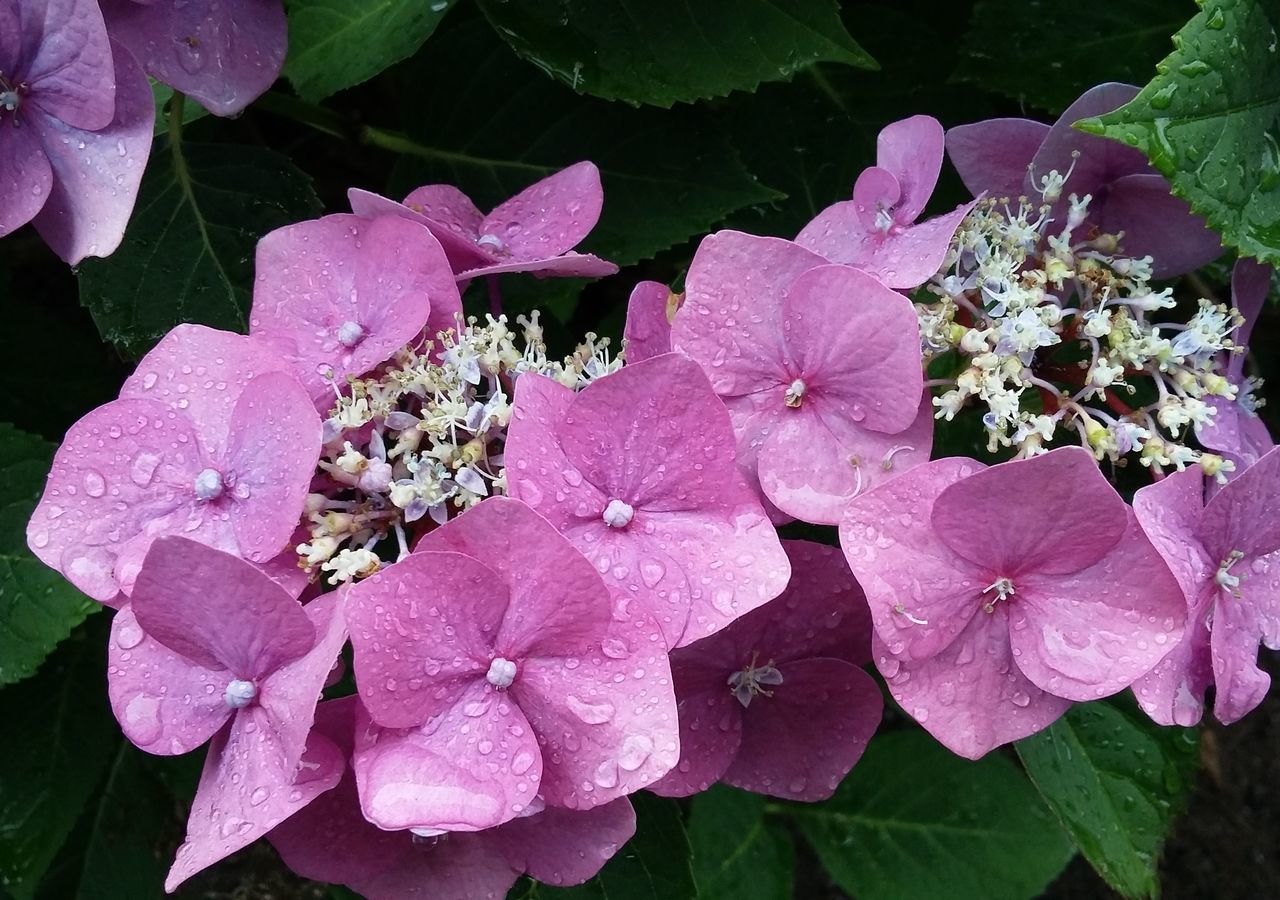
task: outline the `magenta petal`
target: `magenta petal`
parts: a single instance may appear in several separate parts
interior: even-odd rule
[[[876,230],[882,216],[892,213],[902,197],[902,186],[894,173],[877,166],[865,169],[856,180],[853,192],[854,211],[857,217],[857,225],[863,232],[870,233]],[[811,246],[799,237],[796,242],[822,253],[820,248]],[[835,205],[844,211],[848,208],[842,203]],[[908,223],[913,220],[913,216],[903,221]],[[810,230],[807,226],[801,235]],[[824,217],[822,212],[817,218]]]
[[[78,130],[55,118],[32,118],[31,124],[40,134],[54,178],[47,201],[32,221],[43,238],[64,261],[74,265],[87,256],[106,257],[119,246],[134,205],[150,150],[155,117],[153,96],[145,77],[129,53],[113,43],[116,87],[113,119],[96,131]]]
[[[458,276],[459,281],[486,275],[507,273],[528,272],[539,277],[554,275],[564,277],[594,278],[614,274],[619,270],[617,265],[593,255],[569,252],[559,256],[501,263],[493,263],[462,270]]]
[[[184,3],[162,2],[142,4],[128,0],[102,0],[103,13],[113,35],[130,49],[153,78],[195,98],[214,115],[229,116],[239,112],[270,87],[280,73],[287,46],[286,21],[281,0],[190,0]]]
[[[1032,120],[1017,118],[998,118],[952,128],[946,134],[947,153],[965,185],[975,197],[985,193],[994,198],[1015,200],[1026,193],[1027,168],[1049,132],[1049,126]]]
[[[348,594],[356,675],[362,699],[371,717],[382,727],[413,728],[453,707],[474,682],[482,682],[494,656],[494,639],[508,605],[508,591],[492,570],[473,558],[457,553],[425,552],[420,549],[398,563],[350,587]]]
[[[1012,578],[1018,573],[1063,574],[1080,571],[1102,559],[1120,540],[1128,525],[1128,507],[1103,476],[1091,455],[1080,447],[1063,447],[1045,454],[995,465],[951,486],[938,497],[931,514],[931,524],[938,537],[956,553],[981,566],[997,570],[999,576]]]
[[[579,244],[597,223],[602,209],[603,195],[599,172],[593,163],[585,161],[570,166],[537,182],[503,203],[486,216],[479,227],[481,236],[492,235],[502,242],[502,254],[509,254],[515,261],[542,260],[560,256]]]
[[[699,654],[696,646],[672,655],[672,663],[678,701],[680,755],[677,765],[647,789],[661,796],[684,797],[704,791],[722,778],[734,760],[742,741],[743,708],[727,685],[727,678],[733,671],[730,665],[710,667],[690,662],[688,654]]]
[[[1156,724],[1189,727],[1198,724],[1203,716],[1206,691],[1214,680],[1210,643],[1211,636],[1208,617],[1211,606],[1207,592],[1202,590],[1199,602],[1190,615],[1183,638],[1151,671],[1134,682],[1133,689],[1140,707]]]
[[[788,540],[781,542],[791,562],[792,575],[785,591],[764,607],[743,617],[743,628],[748,627],[751,618],[762,622],[761,635],[752,647],[762,655],[779,661],[818,657],[841,659],[861,666],[871,660],[872,621],[867,601],[840,548],[803,540]]]
[[[675,296],[665,284],[651,281],[644,281],[637,284],[629,297],[624,333],[624,346],[627,363],[634,364],[671,351],[671,318],[675,311]]]
[[[208,741],[234,712],[224,701],[224,691],[234,676],[223,668],[204,668],[177,654],[144,633],[127,603],[114,615],[108,647],[108,691],[113,711],[126,737],[142,750],[159,755],[176,755],[186,753]]]
[[[543,756],[520,706],[481,679],[471,684],[451,707],[419,728],[386,731],[373,724],[362,712],[358,714],[354,766],[364,815],[383,829],[431,828],[453,831],[481,831],[519,816],[538,793],[543,773]]]
[[[1224,252],[1220,236],[1209,228],[1202,217],[1194,214],[1186,202],[1172,194],[1168,181],[1158,174],[1134,174],[1117,179],[1110,184],[1098,212],[1097,227],[1106,234],[1125,233],[1120,243],[1125,255],[1134,258],[1151,256],[1153,260],[1153,277],[1162,279],[1184,274],[1211,262]]]
[[[965,217],[975,204],[971,202],[960,206],[950,212],[895,231],[887,239],[874,245],[870,256],[860,261],[858,267],[875,276],[888,287],[905,290],[913,290],[941,270],[953,237]]]
[[[455,188],[447,185],[431,185],[415,190],[402,204],[374,193],[355,188],[348,190],[348,199],[355,214],[369,219],[384,216],[398,216],[418,223],[428,228],[440,243],[455,273],[486,264],[491,260],[476,244],[477,229],[482,216],[467,197]],[[438,221],[433,215],[442,216]]]
[[[622,798],[589,810],[573,811],[550,807],[533,816],[513,820],[492,835],[512,869],[525,872],[542,883],[560,886],[580,884],[592,878],[636,832],[636,816],[629,800]]]
[[[871,173],[879,173],[884,170],[869,169],[864,171],[855,187],[855,200],[837,202],[823,210],[800,231],[795,240],[798,245],[820,255],[830,262],[859,266],[874,255],[876,241],[883,240],[883,235],[874,229],[875,215],[874,202],[887,185],[878,184],[879,175],[872,177]]]
[[[769,697],[757,696],[743,713],[743,733],[739,752],[722,780],[737,787],[786,799],[813,802],[828,798],[862,754],[880,722],[884,703],[875,681],[855,665],[838,659],[812,658],[778,665],[783,679]]]
[[[1255,597],[1225,598],[1215,604],[1212,618],[1211,647],[1215,688],[1214,715],[1222,724],[1232,724],[1257,707],[1265,697],[1271,682],[1270,675],[1258,667],[1257,661],[1259,640],[1262,636],[1254,603]],[[1274,595],[1269,599],[1274,604]]]
[[[991,614],[982,613],[974,617],[951,645],[932,658],[913,662],[895,658],[878,636],[872,639],[877,667],[885,678],[890,692],[903,709],[939,741],[960,756],[977,760],[994,748],[1037,733],[1052,724],[1072,705],[1070,701],[1045,692],[1025,677],[1015,663],[1010,646],[1007,620],[1003,607],[997,606]]]
[[[237,557],[178,536],[160,537],[151,546],[132,591],[132,608],[146,634],[205,668],[224,667],[237,678],[255,681],[304,655],[316,644],[317,633],[301,606],[283,588],[253,565]]]
[[[1216,564],[1236,550],[1250,557],[1259,557],[1280,549],[1280,448],[1270,450],[1255,463],[1237,476],[1207,503],[1197,533]]]
[[[944,130],[937,120],[930,116],[918,115],[889,124],[879,134],[877,140],[877,166],[893,173],[901,187],[901,198],[894,212],[894,219],[904,224],[914,222],[925,207],[936,185],[944,154]]]
[[[1235,477],[1257,462],[1276,445],[1264,421],[1256,413],[1245,410],[1239,404],[1220,397],[1210,397],[1205,401],[1216,411],[1207,424],[1196,428],[1196,438],[1207,448],[1217,451],[1236,466],[1237,472],[1227,477]]]
[[[187,834],[164,885],[169,893],[191,876],[248,845],[339,783],[346,764],[337,747],[319,735],[307,745],[307,752],[299,764],[285,766],[267,717],[258,707],[250,707],[238,713],[230,728],[218,734],[211,743],[187,825]]]
[[[27,102],[71,128],[95,131],[105,128],[115,116],[115,93],[119,75],[103,17],[95,0],[44,0],[36,3],[15,3],[21,23],[23,51],[4,61],[9,79],[30,85],[31,93]],[[3,24],[11,28],[14,23],[10,21]]]
[[[419,187],[405,197],[402,205],[442,227],[452,234],[463,237],[470,241],[474,250],[476,240],[480,235],[484,215],[464,193],[452,185],[438,184]]]
[[[49,160],[34,128],[2,127],[0,131],[0,237],[6,236],[32,220],[48,200],[53,184],[53,174]]]
[[[1248,344],[1254,327],[1270,292],[1273,267],[1249,258],[1239,258],[1233,267],[1231,279],[1231,292],[1232,304],[1243,316],[1245,322],[1237,329],[1234,339],[1237,344]],[[1245,354],[1233,354],[1228,371],[1237,377],[1240,373]]]
[[[403,900],[428,896],[432,900],[468,900],[505,897],[520,875],[511,868],[496,847],[494,839],[489,834],[457,833],[425,840],[423,847],[415,844],[412,836],[401,833],[407,847],[397,864],[375,876],[350,883],[351,888],[366,900]]]

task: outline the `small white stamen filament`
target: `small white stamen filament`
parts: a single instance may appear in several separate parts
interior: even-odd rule
[[[240,709],[250,704],[256,697],[257,692],[255,684],[251,681],[237,679],[230,682],[224,692],[224,702],[230,709]]]
[[[890,448],[884,456],[881,462],[881,468],[886,471],[891,471],[894,465],[893,458],[897,453],[905,451],[913,451],[917,448],[907,445],[899,445]]]
[[[800,379],[795,379],[788,388],[785,395],[785,406],[792,408],[797,408],[801,406],[804,397],[807,389],[804,381]]]
[[[771,697],[773,691],[765,690],[766,686],[771,687],[783,684],[783,675],[771,662],[763,666],[756,667],[757,653],[753,652],[751,662],[743,669],[732,674],[726,682],[734,696],[744,708],[748,707],[755,696],[760,695]]]
[[[1244,557],[1244,553],[1238,550],[1232,550],[1222,561],[1214,576],[1215,582],[1223,589],[1238,599],[1241,595],[1239,587],[1243,576],[1231,574],[1229,569]]]
[[[983,589],[982,593],[985,594],[993,591],[998,595],[983,606],[984,612],[992,613],[997,602],[1002,601],[1015,594],[1015,588],[1013,582],[1009,578],[1002,576],[996,579],[992,584]]]
[[[502,657],[496,657],[492,661],[486,676],[488,683],[498,690],[504,690],[512,684],[518,671],[515,663]]]
[[[631,522],[634,516],[634,508],[623,501],[616,499],[611,499],[603,512],[602,517],[605,524],[612,528],[624,528]]]
[[[896,603],[893,608],[894,612],[901,615],[914,624],[923,626],[929,624],[927,619],[918,618],[907,611],[904,605],[900,603]]]
[[[223,493],[224,486],[222,476],[216,469],[206,468],[197,475],[194,481],[194,491],[199,500],[208,501],[216,499]]]

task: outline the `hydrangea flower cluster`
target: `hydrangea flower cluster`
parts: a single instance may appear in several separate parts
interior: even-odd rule
[[[650,281],[635,286],[620,349],[593,333],[563,359],[547,348],[537,315],[464,317],[461,291],[504,275],[603,275],[613,264],[577,251],[604,203],[598,172],[585,161],[533,185],[486,216],[452,186],[425,185],[400,203],[353,190],[352,211],[279,229],[260,242],[249,335],[180,325],[141,361],[119,396],[69,430],[27,531],[31,550],[92,597],[115,607],[108,668],[112,706],[127,737],[149,753],[181,754],[207,744],[206,765],[167,889],[263,836],[301,876],[344,884],[372,899],[501,897],[522,874],[560,886],[589,880],[636,830],[630,793],[688,796],[719,782],[803,803],[829,798],[880,727],[884,701],[870,662],[904,712],[956,753],[973,758],[1047,727],[1073,705],[1131,689],[1156,722],[1197,722],[1212,684],[1218,718],[1233,722],[1262,700],[1269,682],[1256,663],[1257,645],[1280,646],[1279,456],[1256,414],[1260,400],[1241,353],[1269,283],[1269,269],[1240,262],[1231,307],[1205,300],[1179,322],[1172,292],[1150,282],[1217,255],[1162,180],[1109,145],[1016,119],[944,131],[929,117],[912,117],[881,132],[876,165],[792,241],[723,230],[701,241],[680,294]],[[1007,462],[934,457],[934,428],[968,415],[982,418],[991,451],[1014,451]],[[947,148],[980,197],[922,222]],[[1141,461],[1155,480],[1128,505],[1097,463]],[[837,528],[827,544],[780,538],[777,525],[793,520]],[[1071,117],[1113,103],[1126,89],[1107,85],[1083,97]]]

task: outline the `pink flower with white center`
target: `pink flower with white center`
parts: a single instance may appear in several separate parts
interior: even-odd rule
[[[658,626],[638,610],[627,619],[615,618],[607,589],[593,567],[545,520],[520,501],[495,496],[425,536],[407,558],[350,588],[349,609],[357,684],[371,720],[357,727],[354,765],[364,816],[380,828],[479,831],[522,816],[540,795],[548,806],[586,809],[601,805],[652,783],[674,765],[679,754],[676,711],[665,647]]]
[[[95,0],[0,0],[0,238],[30,222],[62,260],[75,265],[88,256],[107,256],[119,247],[150,151],[154,121],[154,100],[145,76],[127,51],[111,42]]]
[[[268,89],[280,74],[287,47],[286,20],[282,0],[100,0],[107,27],[113,38],[129,49],[153,78],[197,99],[204,108],[221,117],[237,114]]]
[[[464,193],[450,185],[429,185],[417,188],[401,204],[373,193],[353,188],[347,193],[354,213],[364,216],[398,215],[426,225],[441,243],[460,282],[482,275],[527,271],[542,276],[597,277],[617,273],[617,266],[596,256],[572,251],[597,224],[603,203],[603,193],[597,166],[584,160],[540,180],[484,215]]]
[[[155,540],[139,573],[131,599],[114,617],[108,653],[109,694],[113,710],[128,740],[148,752],[165,755],[186,753],[213,738],[189,819],[186,838],[165,885],[170,892],[189,876],[247,845],[339,781],[342,769],[341,753],[328,741],[315,742],[304,755],[317,701],[347,636],[338,593],[329,593],[303,607],[278,584],[246,561],[179,536]]]
[[[884,706],[879,687],[860,667],[870,659],[871,624],[866,602],[839,549],[805,541],[783,542],[792,563],[793,579],[781,596],[742,617],[721,632],[671,654],[680,718],[681,759],[675,768],[650,789],[666,796],[688,796],[720,781],[752,791],[804,802],[827,799],[860,757],[880,721]]]
[[[855,183],[852,200],[839,202],[820,212],[798,235],[795,242],[835,262],[851,265],[876,276],[887,287],[914,289],[939,271],[957,227],[975,203],[967,203],[944,215],[917,223],[936,185],[944,155],[944,132],[937,120],[927,116],[916,116],[887,125],[877,138],[877,165],[863,171]]]
[[[734,437],[729,417],[698,365],[680,354],[667,353],[629,366],[593,382],[578,394],[546,377],[526,373],[517,382],[515,407],[505,447],[506,478],[510,495],[532,506],[573,543],[604,578],[621,610],[639,609],[655,618],[669,647],[682,646],[723,628],[736,618],[777,596],[786,586],[791,569],[772,525],[735,464]]]
[[[642,281],[636,285],[629,297],[624,330],[624,345],[627,364],[634,364],[671,351],[671,338],[672,322],[679,305],[679,298],[664,284],[651,281]]]
[[[1074,701],[1092,700],[1116,693],[1152,669],[1181,639],[1186,618],[1186,601],[1176,579],[1087,451],[1071,447],[987,468],[969,459],[949,458],[920,466],[852,502],[840,528],[841,544],[855,576],[865,590],[874,624],[873,655],[894,697],[926,730],[959,755],[976,759],[993,748],[1037,732],[1054,722]]]
[[[336,388],[346,387],[348,377],[366,374],[426,330],[430,340],[437,332],[455,328],[462,311],[459,293],[439,242],[422,226],[391,215],[371,220],[348,214],[327,216],[278,229],[260,240],[256,254],[257,277],[250,321],[251,333],[270,341],[293,366],[321,410],[332,409]]]
[[[407,831],[385,831],[368,822],[361,813],[354,774],[347,771],[338,786],[274,829],[267,837],[289,867],[301,877],[345,885],[370,900],[400,900],[428,896],[436,900],[471,900],[482,897],[504,897],[522,873],[550,885],[576,885],[591,878],[635,832],[635,816],[629,800],[621,798],[589,810],[573,811],[548,807],[486,831],[422,835]],[[315,731],[340,746],[347,757],[352,753],[358,697],[323,702],[317,710]]]
[[[1272,449],[1205,502],[1205,480],[1198,470],[1188,469],[1139,490],[1133,504],[1139,523],[1177,577],[1188,600],[1188,626],[1182,641],[1148,674],[1134,685],[1140,706],[1159,724],[1195,725],[1203,715],[1205,691],[1211,683],[1215,686],[1214,715],[1226,725],[1237,721],[1264,700],[1271,678],[1257,666],[1258,644],[1280,650],[1280,449]]]
[[[45,491],[26,529],[31,552],[87,594],[103,603],[128,592],[152,540],[164,534],[184,535],[259,563],[270,560],[286,548],[300,517],[320,452],[321,422],[306,392],[269,345],[251,337],[183,324],[172,330],[141,362],[121,389],[120,398],[92,411],[72,426],[55,456]]]
[[[672,345],[698,362],[728,408],[738,440],[737,461],[767,498],[785,514],[814,523],[835,524],[851,497],[928,459],[932,442],[933,419],[923,386],[917,318],[912,303],[863,271],[829,264],[821,257],[789,241],[725,231],[703,239],[686,278],[685,300],[673,323]]]

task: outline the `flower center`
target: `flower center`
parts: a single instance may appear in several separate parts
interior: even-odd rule
[[[994,592],[996,596],[988,600],[983,607],[984,612],[992,613],[997,602],[1005,600],[1015,594],[1015,586],[1010,578],[1002,576],[995,579],[992,584],[983,589],[983,594]]]
[[[505,690],[512,684],[516,676],[517,668],[515,663],[502,657],[497,657],[492,660],[486,676],[488,683],[498,690]]]
[[[206,468],[197,475],[194,481],[194,492],[201,501],[210,501],[216,499],[223,493],[224,487],[222,476],[216,469]]]
[[[887,234],[894,223],[891,212],[893,208],[878,205],[874,223],[874,229]]]
[[[758,653],[753,652],[751,662],[743,669],[732,674],[727,680],[727,684],[737,700],[744,708],[748,707],[755,696],[760,695],[771,697],[772,691],[766,690],[766,686],[775,686],[783,684],[783,675],[771,662],[763,666],[756,666]]]
[[[257,692],[256,685],[252,681],[236,679],[230,682],[224,692],[224,700],[227,706],[232,709],[239,709],[248,705],[256,698]]]
[[[634,516],[634,510],[632,506],[618,499],[611,499],[603,512],[602,517],[605,524],[612,528],[624,528],[631,522]]]
[[[1215,574],[1214,579],[1218,586],[1236,598],[1241,596],[1239,586],[1243,576],[1232,574],[1229,570],[1244,557],[1244,552],[1237,550],[1232,550],[1221,562]]]
[[[337,332],[338,342],[349,349],[355,347],[362,341],[365,336],[365,330],[358,322],[350,320],[343,323],[339,328]]]
[[[800,379],[795,379],[788,388],[785,395],[785,406],[792,408],[796,408],[800,407],[807,390],[805,382]]]
[[[476,239],[477,245],[493,253],[500,253],[504,251],[506,246],[504,241],[496,235],[487,232]]]
[[[3,72],[0,72],[0,111],[16,113],[22,102],[24,96],[29,90],[27,85],[19,83],[14,83],[7,79]],[[13,122],[17,123],[16,115]]]

